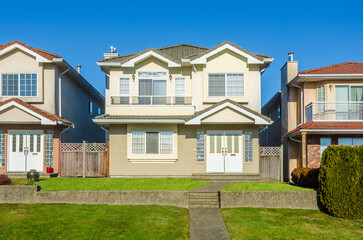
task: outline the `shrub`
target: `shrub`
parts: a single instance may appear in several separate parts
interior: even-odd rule
[[[8,176],[3,174],[4,175],[0,175],[0,185],[12,185],[12,181],[11,180]]]
[[[296,185],[304,187],[314,188],[318,188],[318,184],[319,168],[305,168],[301,167],[293,170],[292,174],[291,172],[292,180]]]
[[[319,187],[318,196],[320,201],[327,212],[334,216],[343,218],[356,219],[363,218],[363,146],[357,146],[353,147],[349,146],[330,146],[323,152],[319,177]]]

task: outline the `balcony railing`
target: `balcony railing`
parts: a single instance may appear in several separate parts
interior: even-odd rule
[[[110,99],[110,104],[113,105],[192,105],[192,97],[182,96],[111,96]]]
[[[306,122],[313,120],[315,121],[319,120],[326,121],[343,121],[352,120],[350,121],[359,120],[363,120],[363,102],[356,102],[350,101],[348,102],[312,102],[305,107]]]

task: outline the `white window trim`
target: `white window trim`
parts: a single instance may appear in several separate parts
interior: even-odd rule
[[[33,97],[38,97],[39,92],[38,89],[39,84],[38,77],[38,73],[27,73],[22,72],[18,73],[0,73],[0,96],[3,97],[22,97],[20,98],[28,97],[26,98]],[[21,96],[20,93],[20,74],[36,74],[36,80],[37,84],[36,95],[34,96]],[[3,78],[2,80],[3,74],[10,75],[18,75],[18,95],[6,95],[8,96],[3,95]]]
[[[174,153],[174,133],[171,131],[132,131],[131,140],[131,150],[133,155],[138,155],[142,154],[149,155],[173,155]],[[146,137],[146,133],[149,133],[158,133],[158,153],[146,153],[146,144],[147,146]],[[162,154],[161,151],[161,134],[159,133],[171,133],[172,137],[172,146],[171,153],[166,154]],[[133,134],[135,133],[142,133],[144,138],[144,146],[143,153],[133,153],[133,143],[134,145],[133,138]]]
[[[245,97],[245,90],[246,92],[245,85],[245,73],[243,72],[238,72],[232,73],[234,72],[230,72],[226,73],[208,73],[208,86],[207,90],[208,92],[208,97],[216,97],[221,98],[225,97],[234,98],[241,98]],[[241,96],[228,96],[227,93],[227,75],[229,74],[242,74],[243,76],[243,95]],[[225,76],[225,92],[224,96],[210,96],[209,87],[209,79],[210,75],[214,75],[212,74],[224,74]]]

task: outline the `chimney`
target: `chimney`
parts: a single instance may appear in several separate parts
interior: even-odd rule
[[[116,54],[117,49],[115,47],[111,46],[110,49],[110,53],[104,53],[104,58],[107,59],[112,57],[116,57],[119,56],[117,52]]]
[[[80,75],[81,73],[81,65],[77,65],[77,71]]]
[[[288,60],[289,62],[293,62],[294,60],[293,61],[294,53],[295,52],[289,52],[288,55],[289,56]]]

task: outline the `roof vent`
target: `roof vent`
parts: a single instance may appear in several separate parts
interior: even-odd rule
[[[111,46],[110,49],[110,53],[116,53],[117,49],[115,47]]]
[[[294,54],[294,52],[289,52],[288,55],[289,56],[288,61],[293,62],[291,61],[295,61],[293,60]]]

